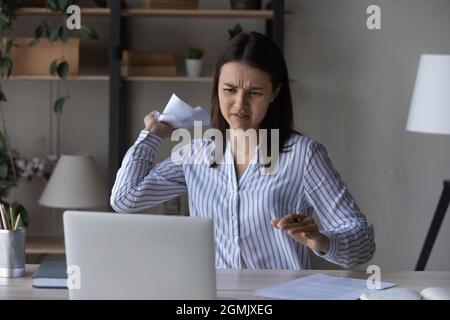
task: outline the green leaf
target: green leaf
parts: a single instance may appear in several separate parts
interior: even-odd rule
[[[12,60],[8,57],[6,57],[0,59],[0,67],[1,75],[9,77],[11,75],[13,64]]]
[[[54,23],[51,19],[47,18],[43,21],[43,25],[46,30],[52,29],[50,28],[52,27]]]
[[[201,59],[203,55],[204,51],[202,49],[198,48],[191,47],[189,48],[188,49],[188,58],[191,59]]]
[[[0,75],[2,78],[6,76],[7,75],[7,71],[4,65],[4,58],[0,58]]]
[[[59,9],[66,11],[67,8],[69,4],[69,0],[58,0],[58,3],[57,1]]]
[[[44,22],[43,24],[38,26],[35,30],[35,34],[33,39],[29,42],[28,46],[31,47],[32,47],[39,43],[41,39],[44,35],[45,30],[46,32],[46,27]]]
[[[96,6],[102,7],[106,7],[107,3],[106,5],[106,0],[94,0],[94,2],[98,5]]]
[[[47,5],[47,8],[51,10],[52,11],[58,11],[59,8],[55,0],[48,0],[46,1]]]
[[[59,33],[59,26],[55,26],[51,27],[48,38],[50,42],[54,42],[58,39]]]
[[[57,113],[62,113],[62,110],[64,105],[66,101],[69,97],[61,97],[63,98],[59,98],[54,104],[54,112]]]
[[[10,19],[7,15],[2,12],[0,12],[0,23],[4,25],[9,25],[10,21]]]
[[[30,47],[32,47],[39,43],[41,40],[39,39],[33,38],[35,39],[32,39],[28,45]]]
[[[229,29],[229,39],[230,39],[237,35],[243,31],[241,26],[239,22],[238,24],[237,24],[232,28],[234,29]]]
[[[14,44],[15,39],[13,38],[14,39],[9,39],[7,42],[7,44],[5,50],[4,56],[8,57],[10,54],[12,48]]]
[[[32,6],[36,5],[35,0],[23,0],[21,1],[23,6]]]
[[[7,98],[5,94],[1,88],[0,90],[0,102],[7,102]]]
[[[21,204],[17,202],[15,202],[11,204],[11,205],[13,209],[16,214],[16,219],[20,213],[23,224],[26,228],[28,226],[29,222],[28,212],[25,207]]]
[[[51,63],[49,71],[52,76],[56,76],[57,75],[58,61],[59,60],[55,60]]]
[[[82,26],[81,31],[81,32],[85,34],[90,38],[95,40],[100,39],[95,31],[95,30],[88,26]]]
[[[60,38],[62,42],[66,43],[69,39],[69,30],[65,24],[64,24],[60,26],[59,31],[59,38]]]
[[[8,163],[4,163],[6,162],[0,164],[0,178],[1,180],[5,180],[7,178],[9,170],[9,166]]]
[[[16,181],[8,180],[0,180],[0,189],[8,189],[14,187],[18,186]]]
[[[61,79],[65,79],[69,71],[69,65],[67,61],[63,61],[58,65],[57,69],[57,73],[58,75]]]
[[[5,154],[6,150],[7,152],[7,147],[6,140],[2,132],[0,130],[0,154]]]
[[[43,36],[44,32],[44,27],[43,25],[39,25],[35,30],[35,34],[34,38],[36,39],[40,39]]]

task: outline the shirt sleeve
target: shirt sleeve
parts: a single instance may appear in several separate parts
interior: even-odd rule
[[[373,225],[368,222],[366,218],[361,212],[347,187],[341,179],[339,174],[334,168],[323,145],[312,140],[309,144],[306,159],[305,171],[304,175],[305,179],[305,194],[308,202],[314,209],[318,215],[324,230],[320,231],[330,239],[330,247],[328,251],[323,253],[314,252],[319,256],[333,263],[349,268],[355,265],[365,263],[371,259],[375,251],[374,230]]]
[[[128,150],[118,171],[114,185],[111,194],[110,202],[111,206],[115,211],[124,213],[139,212],[147,208],[152,207],[183,194],[187,190],[182,163],[178,158],[171,157],[155,165],[153,161],[162,143],[161,138],[143,129],[134,145]]]

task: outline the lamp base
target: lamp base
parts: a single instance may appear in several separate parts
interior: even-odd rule
[[[435,241],[444,218],[450,202],[450,180],[444,180],[444,186],[438,205],[431,224],[424,244],[421,252],[416,266],[415,271],[424,271],[426,265],[431,252]]]

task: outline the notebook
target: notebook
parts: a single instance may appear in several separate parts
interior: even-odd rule
[[[67,288],[67,267],[65,262],[55,261],[44,261],[32,275],[32,286],[36,288]]]

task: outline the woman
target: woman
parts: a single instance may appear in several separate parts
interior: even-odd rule
[[[138,212],[166,201],[188,191],[190,216],[213,218],[215,231],[216,263],[217,268],[281,269],[310,269],[309,248],[316,254],[334,263],[347,267],[367,262],[373,255],[375,248],[373,226],[368,223],[332,165],[323,146],[315,141],[296,132],[293,128],[293,112],[287,68],[281,51],[270,39],[256,32],[241,34],[232,39],[215,66],[212,99],[212,126],[224,133],[229,128],[231,138],[226,144],[222,163],[212,163],[208,161],[193,164],[186,160],[188,153],[182,150],[176,154],[182,161],[176,161],[173,157],[155,165],[152,162],[164,138],[170,137],[172,130],[169,126],[155,120],[154,112],[144,118],[145,128],[125,156],[112,191],[111,205],[117,212]],[[278,164],[275,172],[265,175],[257,149],[261,141],[255,146],[247,143],[243,149],[236,148],[235,142],[242,132],[260,129],[278,129],[279,141],[268,141],[279,145]],[[208,155],[215,143],[212,139],[196,139],[189,145],[201,154]],[[321,231],[312,217],[313,210],[317,213],[323,227]],[[244,161],[236,161],[239,155]],[[237,150],[244,150],[242,155]]]

